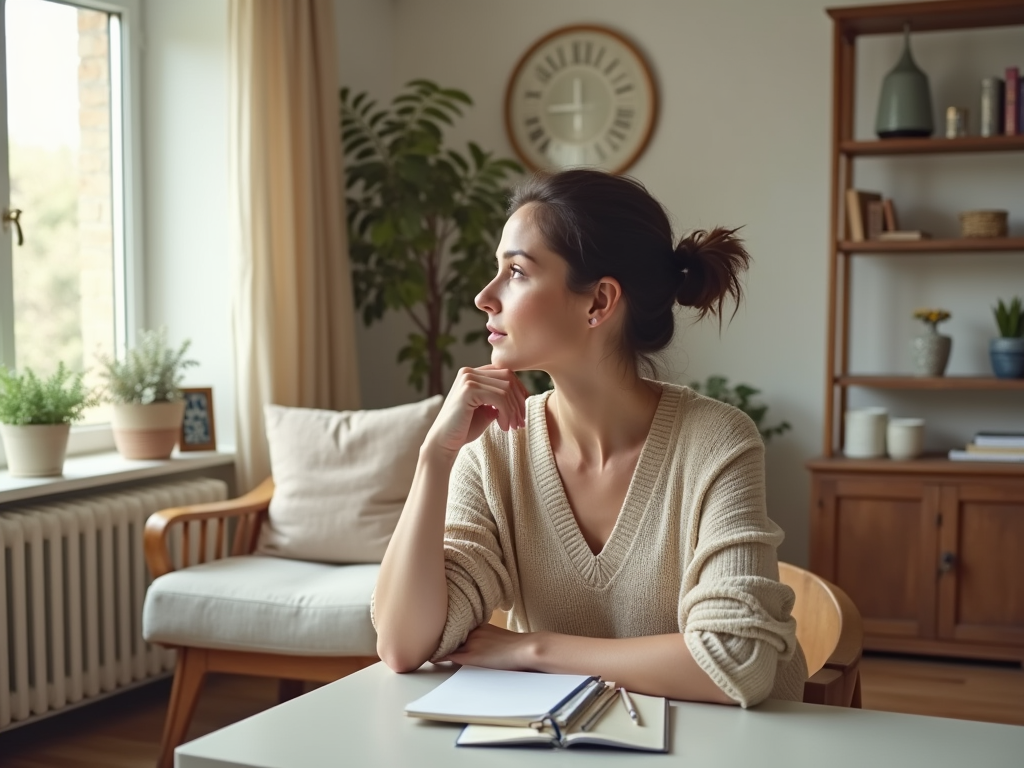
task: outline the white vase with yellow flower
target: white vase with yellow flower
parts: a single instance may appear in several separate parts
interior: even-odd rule
[[[938,333],[938,324],[950,318],[952,314],[944,309],[930,308],[921,308],[914,311],[914,317],[924,322],[928,328],[928,332],[911,340],[911,354],[914,371],[914,375],[922,377],[936,377],[943,376],[948,362],[952,341],[951,337]]]

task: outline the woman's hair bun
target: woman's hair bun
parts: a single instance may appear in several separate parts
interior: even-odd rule
[[[718,316],[720,323],[725,299],[730,297],[735,304],[734,315],[742,296],[740,274],[749,267],[750,257],[743,245],[743,241],[735,235],[737,230],[718,227],[711,230],[695,230],[681,239],[675,249],[676,260],[679,270],[679,280],[675,299],[681,305],[697,309],[700,319],[709,314]]]

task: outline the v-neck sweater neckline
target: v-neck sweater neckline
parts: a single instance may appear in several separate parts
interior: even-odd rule
[[[649,432],[643,446],[614,526],[601,551],[596,554],[590,549],[575,517],[558,470],[551,444],[546,415],[546,403],[553,389],[529,401],[527,418],[531,463],[537,485],[550,520],[568,558],[583,579],[592,586],[599,587],[607,585],[625,561],[647,509],[666,458],[679,408],[680,389],[661,385],[662,391]]]

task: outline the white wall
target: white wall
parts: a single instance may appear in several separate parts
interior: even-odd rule
[[[191,338],[190,355],[201,363],[186,372],[185,386],[212,386],[218,447],[225,448],[235,445],[235,388],[232,352],[231,319],[232,276],[229,271],[227,160],[227,0],[148,0],[144,5],[143,74],[143,124],[145,232],[143,317],[147,327],[167,326],[172,344]]]

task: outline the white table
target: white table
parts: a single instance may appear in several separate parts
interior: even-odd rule
[[[772,701],[746,711],[733,707],[677,702],[670,707],[671,738],[669,755],[594,749],[551,750],[514,748],[458,748],[453,744],[461,726],[421,721],[404,716],[403,707],[444,680],[452,672],[427,666],[415,673],[397,676],[381,663],[177,748],[176,768],[322,768],[381,766],[522,768],[524,762],[564,767],[677,765],[690,767],[795,768],[812,767],[857,768],[897,766],[935,768],[1022,768],[1024,764],[1024,727]]]

